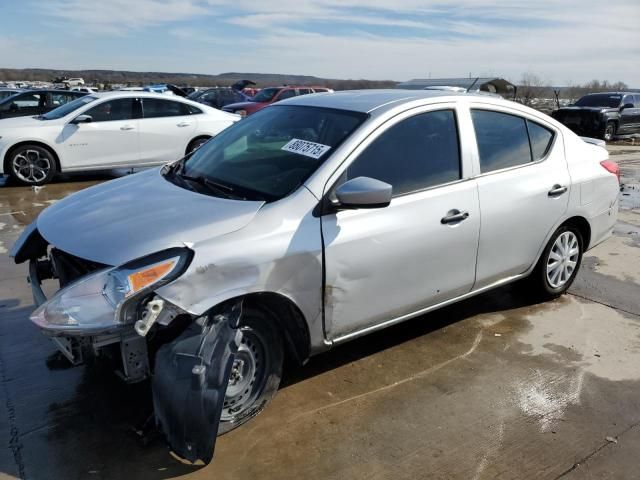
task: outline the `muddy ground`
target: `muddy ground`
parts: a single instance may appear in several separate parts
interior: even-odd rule
[[[33,307],[24,265],[15,266],[6,253],[21,231],[43,208],[69,193],[124,173],[66,177],[36,192],[22,187],[0,185],[0,478],[52,479],[187,478],[245,479],[319,478],[326,479],[495,479],[525,478],[538,479],[631,479],[640,477],[640,167],[640,147],[624,143],[609,147],[613,158],[620,162],[626,187],[621,194],[622,208],[614,237],[588,253],[571,293],[553,302],[536,304],[518,287],[508,286],[345,345],[311,360],[304,368],[286,371],[282,389],[268,409],[245,426],[219,438],[214,464],[206,467],[186,466],[173,459],[160,439],[142,447],[128,429],[141,420],[149,406],[150,393],[147,385],[126,386],[99,365],[70,368],[27,318]]]

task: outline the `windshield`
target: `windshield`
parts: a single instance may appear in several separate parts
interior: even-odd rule
[[[605,107],[614,108],[619,106],[621,101],[621,95],[597,94],[592,95],[587,95],[579,99],[575,104],[576,106],[589,107]]]
[[[274,97],[281,89],[279,88],[265,88],[260,91],[253,99],[253,101],[258,102],[270,102]]]
[[[179,174],[186,178],[206,180],[211,184],[223,186],[237,198],[272,201],[285,197],[300,186],[368,116],[363,113],[314,107],[292,106],[278,106],[267,108],[235,124],[209,141],[188,158]]]
[[[97,97],[91,96],[83,96],[54,109],[47,113],[40,116],[39,118],[45,120],[49,120],[58,119],[63,117],[83,106],[97,99]]]

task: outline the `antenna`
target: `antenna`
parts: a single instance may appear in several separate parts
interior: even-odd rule
[[[476,78],[473,82],[468,88],[466,92],[468,93],[473,86],[477,83],[480,77],[476,77]]]

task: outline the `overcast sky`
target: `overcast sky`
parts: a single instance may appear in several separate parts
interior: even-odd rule
[[[245,72],[304,74],[335,78],[358,78],[404,80],[412,78],[497,75],[518,81],[524,72],[532,72],[556,86],[595,79],[620,80],[633,87],[640,87],[640,0],[515,0],[500,2],[480,0],[312,0],[39,0],[0,0],[0,67],[15,68],[106,69],[202,73]]]

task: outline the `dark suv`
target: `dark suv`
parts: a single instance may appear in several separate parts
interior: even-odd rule
[[[559,121],[579,135],[610,140],[617,136],[623,136],[633,134],[640,134],[640,93],[634,92],[604,92],[585,95],[572,105],[552,112],[552,117]]]
[[[9,97],[0,102],[0,119],[14,117],[40,115],[48,112],[79,97],[87,95],[83,92],[63,90],[28,90]]]

